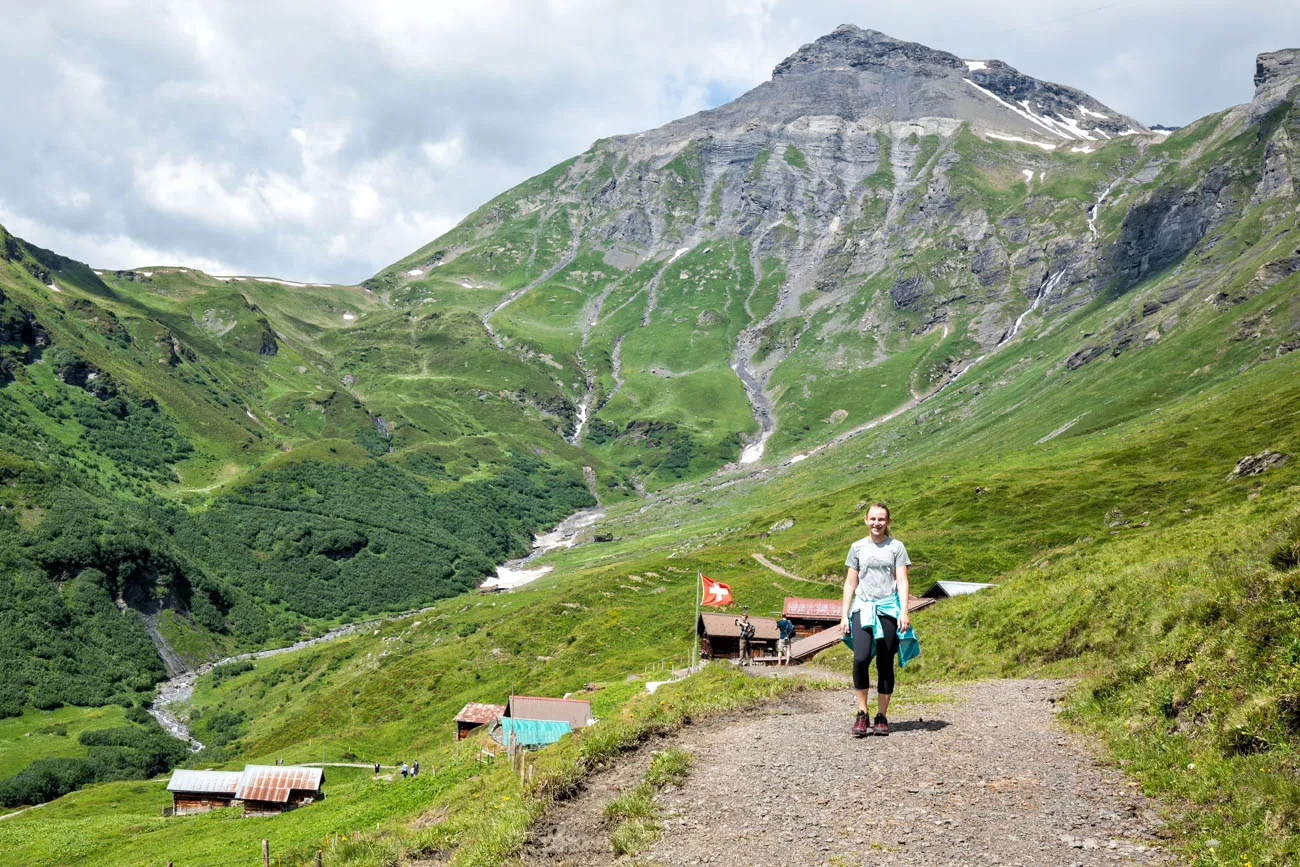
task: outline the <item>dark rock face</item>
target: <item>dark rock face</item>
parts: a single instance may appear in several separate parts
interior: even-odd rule
[[[1160,189],[1130,210],[1123,221],[1111,258],[1117,288],[1121,291],[1139,283],[1149,275],[1164,269],[1186,254],[1206,235],[1210,228],[1223,220],[1234,208],[1220,206],[1220,197],[1230,180],[1226,172],[1217,170],[1207,174],[1195,188],[1185,190],[1169,187]]]
[[[926,294],[924,282],[920,276],[912,276],[897,281],[890,287],[890,295],[896,308],[912,310],[918,308],[921,301]]]
[[[48,334],[33,314],[11,302],[4,293],[0,290],[0,384],[12,381],[19,367],[32,363],[43,349],[51,345]]]
[[[257,352],[261,356],[275,356],[278,352],[279,347],[274,334],[268,323],[262,321],[261,343]]]

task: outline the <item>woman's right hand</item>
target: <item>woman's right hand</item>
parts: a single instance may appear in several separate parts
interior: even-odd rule
[[[845,617],[842,617],[840,623],[841,634],[845,635],[849,634],[850,629],[849,618]]]

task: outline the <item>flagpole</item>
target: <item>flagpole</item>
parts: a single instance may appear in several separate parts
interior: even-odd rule
[[[693,638],[693,649],[691,665],[691,670],[693,673],[698,665],[699,647],[699,615],[702,592],[702,573],[697,570],[697,578],[695,616],[692,624]]]

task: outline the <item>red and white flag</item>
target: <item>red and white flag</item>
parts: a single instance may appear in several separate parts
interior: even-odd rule
[[[733,600],[729,586],[711,579],[701,573],[700,576],[703,588],[702,604],[708,605],[723,606],[731,604]]]

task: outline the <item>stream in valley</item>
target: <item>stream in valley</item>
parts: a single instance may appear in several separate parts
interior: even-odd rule
[[[423,609],[383,618],[376,618],[339,626],[313,638],[303,640],[284,647],[238,654],[179,673],[162,683],[148,711],[173,736],[188,743],[195,752],[204,745],[192,736],[185,722],[171,709],[188,701],[192,695],[197,678],[222,664],[243,660],[254,660],[290,652],[333,640],[377,625],[389,620],[421,613],[432,609]],[[571,515],[550,531],[534,537],[530,554],[526,557],[504,563],[482,584],[482,588],[506,590],[521,586],[551,571],[551,566],[528,568],[529,562],[551,551],[572,547],[576,543],[581,532],[606,516],[604,509],[596,507],[579,511]]]

